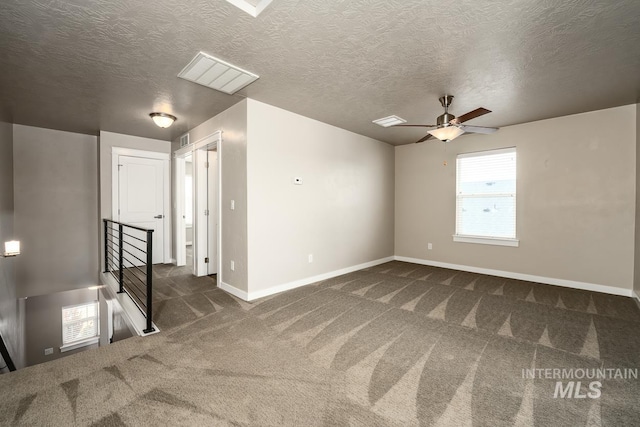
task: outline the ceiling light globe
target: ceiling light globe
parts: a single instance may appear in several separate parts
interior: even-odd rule
[[[456,126],[447,126],[440,128],[429,131],[428,133],[442,141],[447,142],[452,140],[465,133],[464,130]]]
[[[177,118],[174,116],[169,114],[163,113],[151,113],[150,116],[156,125],[160,127],[161,128],[166,128],[170,127]]]

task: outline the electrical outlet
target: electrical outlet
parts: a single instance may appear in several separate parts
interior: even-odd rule
[[[230,262],[230,267],[231,271],[235,271],[235,263],[232,259]]]
[[[235,210],[235,201],[233,200],[231,200],[230,204],[230,208],[231,210]]]
[[[44,355],[52,355],[53,353],[53,348],[48,348],[44,349]]]
[[[308,257],[308,262],[311,263],[313,262],[313,254],[309,254]]]
[[[432,250],[433,248],[433,247],[432,243],[428,243],[428,250]]]

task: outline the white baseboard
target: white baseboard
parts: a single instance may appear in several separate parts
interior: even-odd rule
[[[632,296],[635,300],[638,305],[640,306],[640,297],[636,291],[634,290],[632,290]]]
[[[399,256],[394,256],[395,260],[430,266],[446,268],[496,276],[553,285],[584,290],[631,297],[634,292],[629,289],[598,284],[546,277],[506,271],[489,269],[463,265]]]
[[[251,301],[278,293],[314,283],[366,268],[378,265],[386,262],[393,261],[395,257],[391,256],[388,257],[345,268],[314,276],[298,280],[275,286],[262,290],[253,292],[249,292],[246,299],[234,294],[247,301]]]
[[[218,287],[227,292],[245,301],[249,301],[247,292],[241,290],[228,284],[221,281],[219,282],[218,283]]]

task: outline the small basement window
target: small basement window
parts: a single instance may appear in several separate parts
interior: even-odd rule
[[[61,352],[72,350],[81,347],[91,345],[98,342],[99,338],[99,304],[97,300],[93,302],[64,307],[62,309],[62,336],[63,346],[60,348]]]

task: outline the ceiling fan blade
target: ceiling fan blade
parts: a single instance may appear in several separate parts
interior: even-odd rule
[[[429,134],[417,141],[416,142],[416,143],[420,143],[425,141],[433,137],[431,136],[433,135]]]
[[[405,124],[401,124],[392,126],[390,127],[437,127],[437,125],[423,125]]]
[[[486,134],[490,134],[495,132],[500,128],[487,127],[475,126],[463,125],[458,126],[466,132],[475,133]]]
[[[492,112],[489,110],[481,107],[477,109],[462,115],[452,120],[451,124],[459,124],[467,121],[481,116]]]

